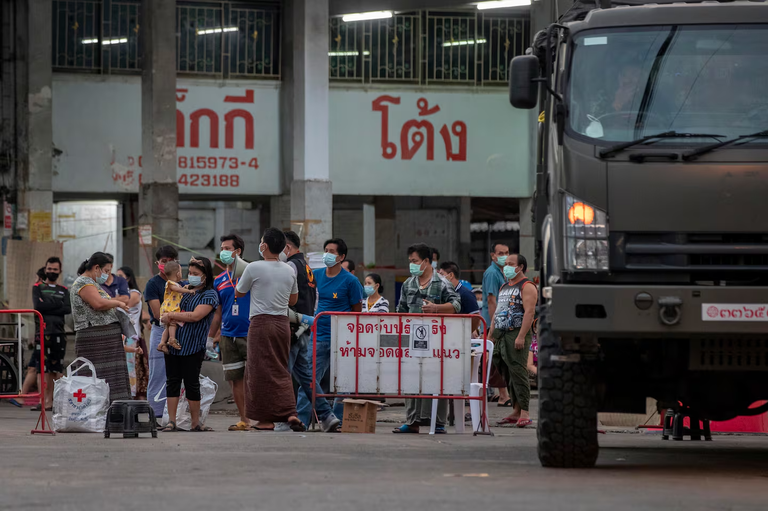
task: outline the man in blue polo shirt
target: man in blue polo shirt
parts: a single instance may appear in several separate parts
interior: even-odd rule
[[[250,422],[245,413],[245,391],[244,380],[247,355],[247,339],[249,324],[250,292],[238,300],[235,296],[235,289],[238,280],[234,276],[234,266],[237,256],[243,257],[244,243],[241,237],[235,234],[228,234],[220,238],[220,260],[227,265],[227,269],[214,279],[214,287],[219,297],[219,306],[216,311],[208,335],[208,347],[212,348],[219,329],[221,334],[219,344],[225,379],[230,383],[234,400],[240,417],[239,422],[229,427],[229,431],[247,431],[251,429]]]
[[[341,264],[347,257],[347,245],[342,239],[334,238],[325,242],[323,260],[326,268],[315,270],[314,275],[318,293],[318,302],[316,315],[325,312],[362,312],[362,301],[365,296],[364,290],[358,279],[348,271],[342,268]],[[317,386],[326,393],[330,390],[319,385],[324,376],[330,369],[330,338],[331,332],[330,317],[324,316],[316,320],[317,340]],[[301,421],[308,425],[311,417],[311,389],[303,389],[299,393],[297,404],[297,410]],[[339,398],[334,404],[334,415],[339,418],[343,416],[343,404]],[[312,353],[308,354],[310,366]]]

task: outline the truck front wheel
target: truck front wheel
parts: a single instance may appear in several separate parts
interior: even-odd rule
[[[539,349],[539,412],[537,433],[538,437],[538,455],[542,466],[558,468],[589,468],[595,465],[599,450],[597,438],[597,413],[595,389],[595,371],[594,362],[584,361],[579,355],[566,353],[561,347],[560,338],[555,335],[547,321],[546,313],[542,313],[539,323],[538,345]]]

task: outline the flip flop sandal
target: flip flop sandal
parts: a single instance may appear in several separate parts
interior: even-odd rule
[[[419,434],[419,429],[415,429],[410,426],[406,424],[405,424],[401,426],[401,427],[393,429],[392,432],[396,434]]]
[[[506,401],[502,403],[502,402],[499,401],[497,406],[500,407],[512,407],[514,406],[513,401],[511,398]]]
[[[170,354],[168,350],[167,345],[158,345],[157,350],[165,354]]]
[[[435,434],[447,434],[447,432],[444,426],[436,426],[435,430]]]
[[[524,419],[519,421],[518,421],[516,426],[521,429],[526,427],[527,426],[532,424],[534,422],[530,419]]]
[[[215,431],[211,428],[206,426],[197,425],[196,427],[191,429],[190,431],[193,432],[210,432]]]
[[[497,422],[497,425],[500,426],[508,424],[517,424],[519,419],[507,417]]]
[[[248,431],[252,428],[249,425],[242,421],[240,421],[236,424],[232,425],[228,428],[228,431]]]
[[[291,430],[295,432],[304,432],[306,431],[306,427],[303,422],[302,423],[299,419],[295,419],[292,421],[288,420],[288,424]]]
[[[178,432],[182,430],[178,429],[176,423],[172,421],[169,421],[168,425],[167,425],[158,431],[163,432]]]
[[[498,402],[499,400],[499,396],[497,395],[493,395],[495,396],[491,396],[488,400],[488,402]]]

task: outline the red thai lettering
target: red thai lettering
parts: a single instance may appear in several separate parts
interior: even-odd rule
[[[184,114],[177,109],[176,112],[176,125],[177,147],[185,147],[185,119]]]
[[[254,120],[252,114],[246,110],[240,109],[236,109],[225,114],[225,146],[228,150],[234,148],[234,127],[235,119],[242,118],[245,123],[245,149],[254,149]]]
[[[456,121],[452,124],[451,131],[458,138],[459,142],[458,152],[453,152],[453,145],[450,133],[447,125],[443,125],[440,131],[442,137],[445,145],[446,155],[446,161],[467,161],[467,125],[462,121]]]
[[[390,103],[396,105],[400,105],[400,98],[386,95],[376,98],[372,103],[372,110],[375,111],[381,112],[381,140],[382,154],[385,159],[394,159],[397,153],[397,145],[394,143],[389,141],[389,106],[384,103]]]
[[[247,89],[244,96],[234,96],[226,95],[224,101],[226,103],[254,103],[254,89]]]
[[[209,119],[210,131],[210,148],[219,148],[219,119],[218,115],[215,111],[206,108],[194,111],[190,116],[191,121],[190,134],[190,147],[199,148],[199,130],[200,118],[204,116]]]

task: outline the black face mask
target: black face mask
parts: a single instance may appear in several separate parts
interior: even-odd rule
[[[59,273],[47,272],[46,275],[46,277],[49,281],[54,282],[58,279],[59,275]]]

